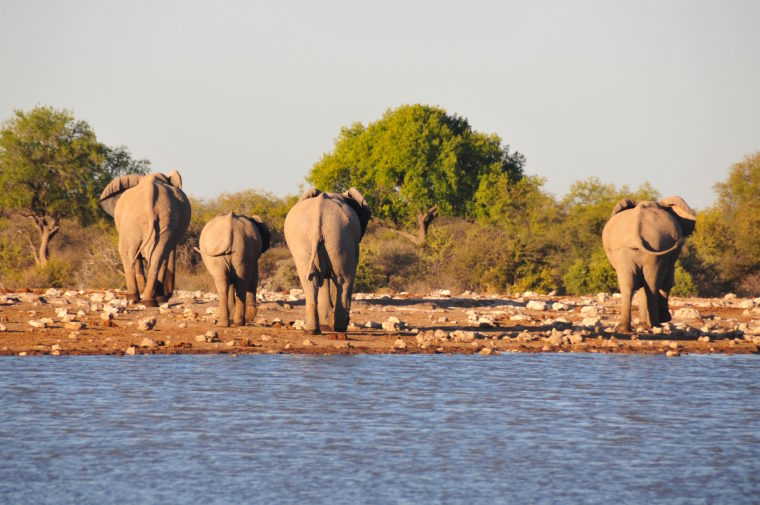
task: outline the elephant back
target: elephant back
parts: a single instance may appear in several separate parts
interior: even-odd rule
[[[199,239],[199,248],[202,255],[213,256],[218,256],[231,253],[233,238],[233,220],[236,216],[231,212],[226,214],[220,215],[214,218],[206,224],[201,232]]]

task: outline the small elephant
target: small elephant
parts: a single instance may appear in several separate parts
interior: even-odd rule
[[[113,217],[119,236],[119,250],[124,270],[127,288],[127,299],[135,302],[141,300],[138,290],[142,292],[142,303],[153,308],[159,303],[165,303],[172,295],[174,287],[175,267],[175,249],[187,230],[191,219],[191,209],[189,201],[182,189],[182,178],[176,170],[167,175],[156,173],[145,175],[132,174],[119,177],[108,184],[102,193],[99,202],[104,211]],[[142,263],[147,263],[147,277]]]
[[[674,283],[674,272],[675,264],[686,238],[695,231],[696,214],[681,197],[672,196],[658,201],[641,201],[637,203],[627,199],[618,202],[603,230],[602,239],[606,254],[617,274],[622,300],[621,318],[616,330],[622,332],[631,332],[630,313],[632,294],[640,289],[639,300],[640,322],[646,329],[671,320],[668,304],[669,293]]]
[[[359,257],[359,245],[371,216],[370,210],[362,194],[354,187],[343,193],[328,193],[312,188],[305,192],[286,216],[284,227],[285,238],[295,263],[306,301],[306,330],[316,334],[320,333],[320,324],[331,326],[334,331],[345,331],[348,327],[351,298]]]
[[[245,216],[230,212],[213,218],[204,227],[200,235],[198,252],[201,253],[204,264],[214,280],[219,298],[219,311],[218,326],[230,326],[230,312],[234,312],[233,326],[245,325],[245,308],[247,296],[252,307],[254,318],[256,314],[256,292],[258,280],[258,262],[260,255],[270,247],[271,232],[259,216]]]

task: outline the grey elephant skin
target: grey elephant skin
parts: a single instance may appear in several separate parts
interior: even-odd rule
[[[204,227],[200,235],[198,250],[201,254],[204,263],[214,281],[219,298],[218,325],[229,326],[230,313],[234,313],[233,325],[245,325],[246,317],[246,299],[252,307],[252,317],[256,316],[256,293],[258,281],[258,262],[260,255],[270,247],[271,232],[259,216],[246,216],[230,212],[211,219]]]
[[[128,299],[135,302],[141,299],[144,305],[151,306],[166,302],[172,295],[174,287],[176,246],[187,231],[191,217],[190,203],[182,189],[182,178],[176,170],[169,174],[155,173],[143,176],[132,174],[116,178],[104,189],[99,202],[104,211],[113,217],[119,234],[119,251],[125,274]]]
[[[621,318],[616,330],[623,332],[631,332],[631,300],[634,292],[639,291],[639,302],[640,322],[643,327],[650,328],[671,319],[668,304],[669,294],[674,282],[674,268],[685,239],[695,231],[696,214],[681,197],[673,196],[657,201],[643,201],[621,200],[615,207],[609,220],[603,229],[602,240],[607,257],[616,271],[622,298]]]
[[[316,334],[320,332],[320,325],[331,327],[335,331],[345,331],[348,327],[351,299],[359,258],[359,245],[371,216],[370,210],[364,198],[357,189],[351,188],[344,193],[330,193],[311,188],[305,192],[289,212],[284,223],[284,232],[287,245],[294,259],[300,281],[305,294],[306,310],[306,330]]]

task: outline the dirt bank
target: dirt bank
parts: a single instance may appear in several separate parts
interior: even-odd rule
[[[244,327],[222,328],[215,326],[217,301],[214,293],[178,292],[167,307],[153,308],[125,304],[124,293],[108,291],[71,291],[51,289],[0,293],[0,355],[94,355],[214,353],[375,354],[396,353],[493,354],[507,352],[591,352],[682,355],[688,353],[757,353],[760,342],[760,299],[739,299],[731,296],[721,299],[674,299],[672,303],[673,321],[654,332],[627,335],[613,332],[619,313],[619,298],[602,295],[590,297],[543,296],[527,292],[522,296],[480,296],[468,293],[452,296],[446,291],[423,295],[401,294],[397,296],[356,295],[352,308],[352,323],[348,332],[312,335],[300,330],[303,320],[303,299],[298,289],[289,293],[259,292],[258,316]]]

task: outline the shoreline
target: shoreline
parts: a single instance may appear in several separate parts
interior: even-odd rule
[[[472,354],[491,355],[510,352],[536,353],[555,352],[682,355],[687,354],[756,354],[760,352],[760,299],[741,299],[730,295],[720,299],[674,298],[671,304],[672,321],[649,332],[623,334],[612,331],[619,316],[620,296],[551,296],[526,293],[521,296],[463,294],[455,297],[445,290],[428,294],[375,295],[356,293],[351,307],[351,324],[345,333],[326,332],[316,335],[303,331],[303,297],[299,289],[284,293],[259,290],[257,316],[252,320],[249,307],[247,326],[223,327],[215,326],[217,299],[214,293],[178,291],[168,305],[150,309],[138,304],[126,304],[123,292],[108,290],[75,291],[50,288],[46,290],[0,291],[0,356],[71,355],[208,354],[301,354],[305,355],[370,354]]]

